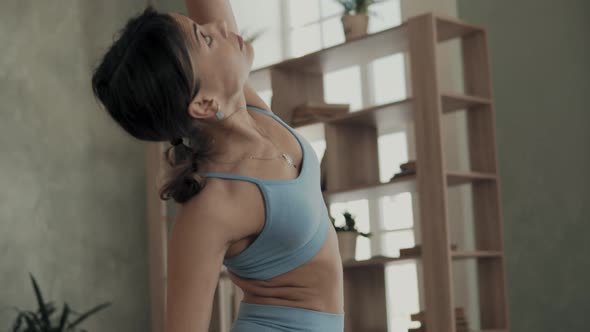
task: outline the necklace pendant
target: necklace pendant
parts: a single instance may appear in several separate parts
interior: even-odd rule
[[[294,166],[293,165],[293,160],[290,155],[286,154],[287,153],[283,153],[281,154],[283,158],[284,158],[290,167]]]

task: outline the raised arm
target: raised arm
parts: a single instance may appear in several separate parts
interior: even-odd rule
[[[190,18],[199,24],[203,24],[220,20],[225,20],[228,29],[238,34],[239,32],[233,11],[229,0],[185,0],[185,4]],[[273,112],[270,108],[256,92],[248,81],[244,87],[244,93],[247,104],[253,105],[264,109],[270,112]]]

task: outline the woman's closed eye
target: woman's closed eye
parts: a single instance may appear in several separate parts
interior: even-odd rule
[[[201,31],[199,31],[201,35],[205,40],[205,42],[206,42],[208,46],[210,46],[213,40],[213,38],[211,36],[203,34]]]

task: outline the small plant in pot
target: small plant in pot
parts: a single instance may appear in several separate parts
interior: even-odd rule
[[[57,313],[53,302],[45,302],[39,287],[34,277],[30,274],[31,281],[33,285],[38,306],[37,311],[15,309],[18,313],[11,330],[13,332],[86,332],[87,330],[80,328],[79,325],[90,316],[111,305],[109,302],[98,305],[84,313],[79,313],[75,311],[65,302],[62,312],[57,317],[53,317],[53,313]]]
[[[382,2],[384,0],[334,0],[343,6],[343,15],[341,18],[345,36],[345,40],[348,41],[367,34],[369,17],[369,6],[376,3]]]
[[[359,231],[356,227],[356,222],[355,217],[350,212],[346,211],[342,214],[345,219],[345,226],[335,226],[335,218],[330,216],[333,225],[337,233],[341,258],[343,262],[355,259],[356,247],[356,240],[358,235],[364,236],[368,238],[371,236],[371,233],[364,233]]]

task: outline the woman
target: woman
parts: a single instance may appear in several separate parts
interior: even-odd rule
[[[145,141],[170,141],[173,145],[164,153],[171,166],[170,180],[161,189],[162,199],[172,199],[181,204],[169,238],[166,317],[166,332],[208,331],[214,294],[222,263],[228,267],[230,278],[245,293],[232,332],[293,331],[342,332],[344,323],[342,268],[335,231],[331,224],[320,189],[319,162],[309,142],[272,112],[246,81],[255,55],[252,46],[241,38],[228,0],[186,1],[189,17],[176,13],[161,13],[149,6],[139,15],[129,20],[94,72],[92,83],[94,93],[115,121],[132,136]]]

